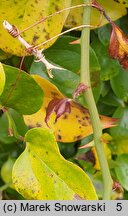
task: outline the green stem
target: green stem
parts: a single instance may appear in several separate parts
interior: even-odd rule
[[[103,199],[106,200],[110,199],[111,195],[112,187],[112,179],[110,173],[106,156],[104,149],[104,146],[101,139],[102,137],[102,127],[97,109],[93,95],[91,87],[90,77],[89,62],[89,55],[90,35],[90,30],[89,28],[85,28],[82,30],[81,41],[81,83],[83,83],[87,86],[89,87],[85,93],[85,97],[90,114],[90,116],[92,124],[94,136],[94,141],[98,157],[100,164],[102,174],[103,182]],[[84,9],[83,20],[83,24],[90,24],[90,14],[91,8],[89,7],[85,8]],[[87,4],[91,2],[90,0],[84,0],[84,3]]]

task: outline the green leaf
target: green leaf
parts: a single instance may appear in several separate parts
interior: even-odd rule
[[[125,101],[123,102],[128,102],[128,72],[126,70],[122,69],[120,69],[119,72],[119,74],[115,77],[110,80],[111,81],[111,85],[113,90],[117,97],[121,98],[121,99]]]
[[[119,122],[117,126],[113,128],[110,129],[111,135],[113,138],[113,139],[110,146],[112,153],[117,155],[125,153],[128,153],[128,120],[127,122],[128,116],[128,107],[118,107],[115,112],[113,116],[115,118],[119,118]]]
[[[101,96],[104,97],[109,93],[110,89],[110,83],[105,81],[102,81],[101,84]]]
[[[116,160],[116,161],[118,164],[117,168],[115,168],[115,171],[118,179],[122,186],[127,190],[128,190],[128,154],[121,154],[123,155],[118,155],[118,156]]]
[[[64,159],[60,154],[55,138],[53,134],[49,129],[41,128],[35,128],[28,131],[25,137],[26,145],[26,149],[17,160],[13,168],[13,175],[12,173],[13,182],[17,191],[23,195],[26,199],[30,199],[53,200],[62,200],[83,199],[98,199],[93,186],[88,176],[78,167],[72,163]]]
[[[4,88],[5,82],[5,74],[2,64],[0,62],[0,96],[2,93]]]
[[[8,120],[5,112],[0,118],[0,142],[4,143],[5,144],[11,144],[17,142],[17,139],[15,137],[9,136],[9,125]],[[28,129],[23,120],[23,117],[17,112],[15,110],[9,109],[8,111],[12,117],[15,123],[16,127],[16,128],[18,132],[21,136],[24,136]]]
[[[75,90],[77,87],[80,81],[80,79],[79,75],[76,74],[71,71],[65,70],[53,70],[52,73],[54,75],[53,79],[49,79],[49,78],[46,74],[46,72],[43,64],[41,63],[35,63],[35,61],[32,65],[31,70],[30,68],[31,74],[37,74],[46,79],[52,83],[66,96],[70,98],[72,98],[72,95]],[[92,82],[93,84],[93,88],[92,88],[95,100],[97,101],[100,95],[100,83],[96,82],[98,81],[99,74],[96,70],[96,72],[92,73],[91,77],[93,78]]]
[[[121,67],[120,67],[119,63],[115,60],[111,59],[108,53],[108,47],[106,47],[99,41],[97,37],[95,37],[91,45],[95,52],[97,56],[101,66],[100,76],[101,80],[105,81],[111,79],[111,78],[116,76],[119,72]]]
[[[26,133],[28,129],[29,128],[25,125],[22,115],[20,114],[16,111],[12,109],[9,109],[8,111],[13,119],[16,126],[16,128],[18,132],[21,136],[24,136]]]
[[[4,114],[0,117],[0,142],[7,144],[10,144],[16,142],[16,139],[13,137],[9,136],[9,133],[8,128],[9,128],[7,116]]]
[[[12,183],[12,170],[15,160],[14,158],[9,157],[6,162],[2,165],[1,170],[1,176],[3,181],[7,184],[11,183],[10,184],[9,187],[13,188],[14,190],[14,185]]]
[[[109,23],[108,25],[106,25],[98,29],[98,37],[100,41],[104,46],[108,46],[109,45],[110,33],[111,27]]]
[[[10,66],[4,65],[3,64],[4,67],[6,79],[5,87],[3,92],[0,98],[1,103],[3,106],[15,109],[17,111],[22,114],[31,114],[37,112],[40,108],[42,104],[43,100],[43,91],[33,78],[28,74],[22,71],[19,72],[19,69]]]
[[[69,44],[70,42],[76,40],[76,38],[74,37],[65,36],[60,38],[59,38],[53,46],[45,51],[46,58],[60,66],[66,68],[66,70],[52,70],[53,75],[54,75],[53,79],[49,79],[49,78],[46,73],[46,69],[43,63],[42,62],[36,63],[34,61],[30,69],[30,70],[32,74],[37,74],[45,78],[51,82],[58,87],[59,90],[65,95],[72,98],[72,93],[74,92],[80,81],[80,76],[77,74],[73,72],[75,72],[79,73],[80,69],[80,45],[78,44],[74,44],[76,45]],[[96,101],[97,101],[100,95],[100,82],[99,78],[100,74],[99,75],[100,66],[96,55],[94,50],[90,47],[90,62],[91,80],[94,96]]]
[[[115,127],[110,129],[111,133],[112,136],[116,139],[124,138],[128,138],[128,120],[127,122],[128,118],[128,107],[122,108],[124,107],[118,107],[115,112],[113,116],[115,118],[119,118],[119,121],[118,126]]]
[[[64,68],[73,72],[76,72],[78,75],[80,72],[80,54],[81,56],[80,44],[69,44],[72,42],[78,39],[79,38],[68,36],[62,36],[57,40],[55,44],[44,52],[46,57],[46,58],[60,66]],[[98,60],[98,59],[93,49],[90,46],[90,70],[91,72],[98,71],[100,70],[100,66]]]
[[[39,75],[44,78],[46,79],[58,87],[58,88],[62,93],[68,97],[72,97],[72,94],[78,85],[80,80],[79,75],[76,74],[70,71],[66,70],[52,70],[52,74],[54,75],[53,79],[50,79],[46,73],[46,70],[44,64],[42,62],[36,63],[38,62],[33,62],[33,63],[30,69],[31,74],[35,74]]]
[[[123,101],[114,95],[112,91],[110,92],[106,95],[106,96],[101,99],[101,101],[105,104],[109,106],[113,106],[117,107],[122,105],[123,103]]]
[[[78,38],[67,36],[63,36],[65,37],[60,37],[55,44],[44,52],[46,59],[48,59],[58,65],[59,65],[64,68],[73,72],[79,73],[80,67],[80,45],[78,44],[74,45],[70,44],[69,43],[78,39]]]

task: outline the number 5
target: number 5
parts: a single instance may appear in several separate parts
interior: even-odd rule
[[[117,203],[116,209],[117,211],[121,211],[122,209],[122,203]]]

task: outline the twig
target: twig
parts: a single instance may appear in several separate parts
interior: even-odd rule
[[[35,61],[39,62],[43,62],[45,65],[47,69],[48,74],[50,78],[53,78],[53,76],[51,72],[52,69],[64,70],[64,68],[58,67],[53,65],[46,60],[44,55],[42,54],[42,50],[39,50],[33,47],[27,42],[19,35],[18,30],[15,26],[13,26],[5,20],[3,23],[4,28],[14,37],[18,39],[25,47],[29,53],[34,55],[35,56],[37,60]]]

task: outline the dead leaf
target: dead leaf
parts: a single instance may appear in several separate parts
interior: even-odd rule
[[[111,58],[116,59],[118,59],[119,63],[124,67],[122,68],[128,69],[128,38],[124,33],[118,26],[113,23],[112,26],[112,30],[110,38],[109,51],[109,55],[110,53]]]

